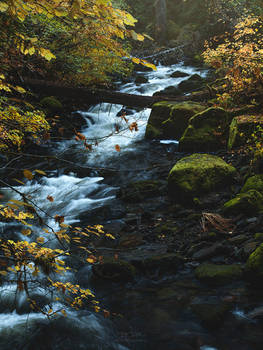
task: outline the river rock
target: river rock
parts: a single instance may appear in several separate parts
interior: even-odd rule
[[[145,77],[141,75],[138,75],[135,80],[135,83],[138,84],[143,84],[148,82],[148,79]]]
[[[154,93],[153,96],[175,96],[173,97],[181,95],[183,93],[177,88],[179,87],[173,86],[169,86],[164,89]]]
[[[92,270],[95,276],[100,279],[106,280],[112,282],[120,282],[124,283],[133,280],[135,275],[136,270],[135,270],[134,266],[127,262],[123,260],[110,258],[104,258],[102,263],[97,264],[93,265]]]
[[[216,243],[209,247],[202,248],[202,249],[198,251],[193,254],[192,258],[199,261],[202,261],[217,255],[227,251],[225,246],[220,242],[218,243]]]
[[[178,87],[181,91],[186,93],[189,92],[199,89],[201,89],[205,80],[200,75],[196,74],[195,74],[188,78],[188,79],[181,82],[178,86]]]
[[[154,180],[143,180],[145,181],[140,181],[131,183],[126,187],[120,190],[119,195],[120,198],[125,201],[128,202],[134,203],[139,202],[147,198],[160,194],[160,188],[161,184],[160,181]]]
[[[146,131],[145,137],[149,139],[158,138],[168,138],[179,139],[182,135],[188,124],[188,120],[193,116],[198,113],[204,110],[205,108],[204,106],[196,102],[189,101],[180,103],[176,102],[163,101],[154,104],[147,126]]]
[[[224,317],[231,307],[232,306],[220,300],[221,299],[215,298],[206,298],[209,300],[205,300],[203,301],[198,299],[203,299],[201,298],[195,298],[192,303],[191,306],[192,311],[196,314],[196,316],[200,319],[204,326],[210,329],[214,329],[219,327],[223,325]]]
[[[173,78],[178,78],[185,77],[189,76],[189,74],[178,70],[174,72],[173,72],[170,77]]]
[[[195,115],[189,120],[189,124],[187,128],[181,138],[179,142],[179,151],[185,152],[208,151],[214,151],[220,149],[225,148],[226,142],[226,135],[225,133],[231,121],[231,115],[222,108],[216,107],[211,107]]]
[[[239,279],[242,277],[243,273],[242,267],[239,265],[225,265],[207,264],[203,264],[196,268],[195,273],[196,278],[202,282],[213,285],[222,285],[230,283],[237,279]]]
[[[48,112],[53,113],[61,111],[63,108],[62,104],[61,103],[58,99],[53,96],[48,96],[50,97],[44,97],[40,102],[41,106],[47,110]]]
[[[242,193],[237,194],[235,198],[232,199],[225,203],[222,210],[225,215],[237,215],[243,213],[241,214],[248,215],[252,215],[259,212],[263,211],[263,195],[259,192],[255,190],[249,190],[248,192]]]
[[[244,145],[251,139],[251,134],[256,130],[258,126],[263,126],[263,116],[261,115],[242,115],[240,116],[234,117],[230,126],[228,144],[228,149],[231,150],[236,147]]]
[[[236,172],[235,168],[229,165],[220,158],[216,156],[207,154],[194,154],[184,158],[177,162],[170,172],[168,178],[168,185],[169,193],[175,201],[183,202],[188,201],[193,202],[194,198],[213,191],[221,187],[231,184],[233,177]]]
[[[241,190],[241,193],[245,193],[251,190],[255,190],[263,194],[263,175],[261,174],[257,175],[255,175],[251,177],[248,178],[245,183]]]
[[[263,277],[263,242],[249,257],[246,263],[246,275],[248,279],[261,285],[262,285]]]
[[[263,242],[263,233],[256,233],[255,236],[254,236],[257,241]]]

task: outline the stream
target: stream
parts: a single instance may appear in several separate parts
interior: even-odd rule
[[[262,335],[262,325],[249,316],[248,311],[260,306],[260,295],[255,295],[252,303],[243,284],[217,289],[203,289],[194,281],[191,266],[186,266],[176,274],[164,275],[139,276],[136,281],[124,284],[96,284],[92,282],[92,272],[90,267],[81,268],[77,273],[67,272],[61,279],[95,290],[97,298],[106,308],[122,315],[106,319],[99,314],[87,310],[75,311],[65,307],[58,302],[52,307],[57,309],[66,308],[67,317],[61,316],[49,321],[42,313],[31,312],[26,296],[23,292],[16,294],[16,284],[0,285],[0,349],[47,350],[147,350],[248,350],[261,349],[256,340]],[[171,140],[153,141],[144,140],[145,129],[150,113],[150,109],[139,110],[125,109],[125,114],[122,106],[103,103],[92,107],[87,111],[76,111],[86,119],[86,125],[81,131],[88,141],[98,142],[91,152],[84,149],[83,144],[75,139],[52,143],[52,153],[58,157],[72,163],[72,168],[52,169],[47,176],[29,182],[16,188],[25,193],[46,212],[45,222],[52,228],[58,228],[51,217],[54,213],[65,217],[65,223],[79,226],[102,222],[109,228],[119,230],[123,223],[123,210],[116,198],[119,187],[134,181],[145,180],[155,177],[157,171],[154,164],[164,162],[161,152],[176,153],[176,142]],[[146,78],[149,82],[137,85],[133,82],[118,85],[119,91],[134,94],[150,95],[169,86],[178,84],[186,78],[171,78],[172,72],[179,70],[190,75],[197,73],[205,77],[206,71],[180,64],[170,66],[158,66],[157,71],[136,73]],[[189,306],[205,302],[218,306],[222,299],[233,293],[237,296],[235,305],[228,314],[222,329],[207,330],[191,312]],[[8,234],[9,239],[25,239],[20,232],[20,225],[1,223],[2,235]],[[49,305],[50,297],[43,289],[32,287],[33,293],[43,305]],[[41,233],[36,224],[32,229],[34,233],[28,240],[37,238]],[[129,131],[128,124],[137,122],[138,131]],[[20,199],[17,194],[8,193],[12,198]],[[54,198],[53,202],[46,200],[48,194]],[[48,246],[55,248],[57,243],[53,241]]]

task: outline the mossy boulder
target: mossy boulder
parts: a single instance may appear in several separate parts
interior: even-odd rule
[[[134,203],[139,202],[150,197],[157,195],[160,193],[160,188],[161,184],[160,181],[154,180],[143,180],[145,181],[140,181],[131,183],[120,191],[119,196],[120,197],[125,201]]]
[[[53,113],[61,111],[63,108],[63,107],[60,101],[56,98],[53,96],[49,96],[51,97],[46,97],[42,99],[41,99],[40,103],[42,106],[44,108],[49,112]]]
[[[183,152],[208,151],[214,151],[220,149],[225,148],[227,139],[226,131],[228,128],[231,121],[231,114],[226,111],[222,108],[211,107],[195,115],[189,120],[189,124],[181,138],[179,142],[179,150]]]
[[[180,103],[176,102],[163,101],[154,104],[147,126],[146,131],[145,137],[149,139],[158,138],[168,138],[179,139],[182,135],[188,124],[188,120],[193,116],[198,113],[204,110],[205,108],[204,106],[196,102],[189,101]]]
[[[235,168],[229,165],[219,157],[207,154],[194,154],[184,158],[177,162],[170,172],[168,178],[168,184],[169,194],[177,201],[193,201],[194,198],[204,194],[206,194],[219,188],[231,184],[236,171]]]
[[[241,193],[243,193],[247,192],[251,190],[255,190],[263,194],[263,175],[261,174],[257,175],[255,175],[251,177],[248,178],[245,183],[241,190]]]
[[[128,282],[134,279],[136,271],[135,267],[129,263],[123,260],[110,258],[104,258],[102,263],[97,264],[93,265],[92,269],[95,277],[96,277],[103,280],[107,280],[113,282]]]
[[[252,281],[256,282],[261,285],[263,284],[262,277],[263,279],[263,242],[249,257],[246,263],[246,276]]]
[[[256,130],[258,126],[263,126],[263,116],[261,115],[242,115],[234,118],[233,119],[229,130],[228,149],[231,150],[236,147],[242,146],[248,143],[251,138],[252,133]]]
[[[241,214],[248,215],[252,215],[263,211],[263,195],[259,192],[255,190],[249,190],[249,191],[242,193],[237,194],[236,197],[230,200],[224,204],[223,209],[223,213],[226,215],[236,215]]]
[[[254,237],[257,241],[263,242],[263,233],[256,233]]]
[[[234,281],[235,280],[242,278],[243,272],[243,270],[241,266],[236,264],[230,265],[203,264],[196,268],[195,273],[196,278],[202,282],[213,285],[221,285],[228,284]]]

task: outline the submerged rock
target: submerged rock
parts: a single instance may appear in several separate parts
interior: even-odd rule
[[[213,285],[221,285],[230,283],[242,277],[243,273],[242,267],[239,265],[226,265],[206,264],[202,264],[195,270],[195,274],[196,278],[202,282]]]
[[[211,107],[193,116],[189,121],[189,125],[182,136],[179,142],[179,150],[183,152],[204,151],[212,151],[220,149],[225,147],[226,143],[226,131],[231,121],[231,115],[222,108]]]
[[[177,162],[170,172],[168,178],[168,185],[169,193],[175,201],[183,202],[188,201],[193,202],[194,198],[200,195],[206,194],[219,188],[231,184],[234,175],[236,171],[235,168],[229,165],[219,157],[207,154],[194,154],[184,158]]]
[[[163,101],[154,104],[147,126],[146,131],[145,137],[149,139],[160,138],[166,138],[179,139],[182,135],[188,124],[188,121],[191,117],[205,109],[205,107],[199,103],[190,101],[186,102],[175,102]]]

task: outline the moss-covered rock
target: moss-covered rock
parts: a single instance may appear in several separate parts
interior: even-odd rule
[[[251,190],[255,190],[263,194],[263,175],[261,174],[257,175],[255,175],[251,177],[248,178],[245,183],[241,190],[241,193],[243,193],[247,192]]]
[[[263,242],[249,257],[246,263],[246,274],[249,279],[262,285],[263,271]]]
[[[112,258],[104,258],[103,262],[102,263],[93,265],[93,272],[95,277],[113,282],[127,282],[133,280],[135,276],[136,270],[134,266],[127,262],[119,259],[116,260]]]
[[[119,195],[124,201],[136,203],[153,196],[159,194],[161,185],[159,181],[153,180],[146,180],[144,181],[140,181],[131,183],[126,187],[121,190]]]
[[[170,172],[168,178],[168,184],[169,194],[177,201],[193,201],[193,198],[200,195],[206,194],[223,186],[231,184],[234,175],[236,171],[235,168],[229,165],[220,158],[216,156],[205,154],[195,154],[184,158],[177,162]]]
[[[237,279],[242,278],[243,272],[242,267],[239,265],[233,264],[235,265],[225,265],[207,264],[203,264],[196,268],[195,273],[196,278],[202,282],[213,285],[222,285],[230,283]]]
[[[224,204],[223,209],[223,213],[226,215],[237,215],[239,214],[252,215],[259,212],[263,211],[263,195],[257,191],[255,190],[249,190],[249,191],[242,193],[237,194],[236,197],[230,200]]]
[[[46,97],[41,100],[40,103],[41,104],[43,108],[47,109],[47,111],[52,113],[53,112],[58,112],[62,110],[63,108],[63,107],[60,101],[55,98],[56,97],[51,96],[50,97]]]
[[[251,139],[251,134],[256,130],[257,126],[263,126],[263,116],[261,115],[242,115],[240,116],[234,117],[230,126],[228,144],[228,149],[230,150],[236,147],[244,145]]]
[[[180,103],[176,102],[162,101],[154,104],[148,123],[145,137],[149,139],[156,138],[168,138],[179,139],[182,135],[188,124],[188,120],[194,115],[204,110],[205,108],[204,106],[198,103],[190,101]]]
[[[217,150],[221,148],[225,148],[226,143],[227,139],[226,130],[227,130],[232,118],[230,114],[222,108],[211,107],[193,116],[189,121],[189,125],[182,136],[179,142],[179,150],[184,152],[187,151],[193,152],[198,151],[212,151]]]
[[[263,233],[256,233],[255,236],[254,236],[257,241],[263,242]]]

